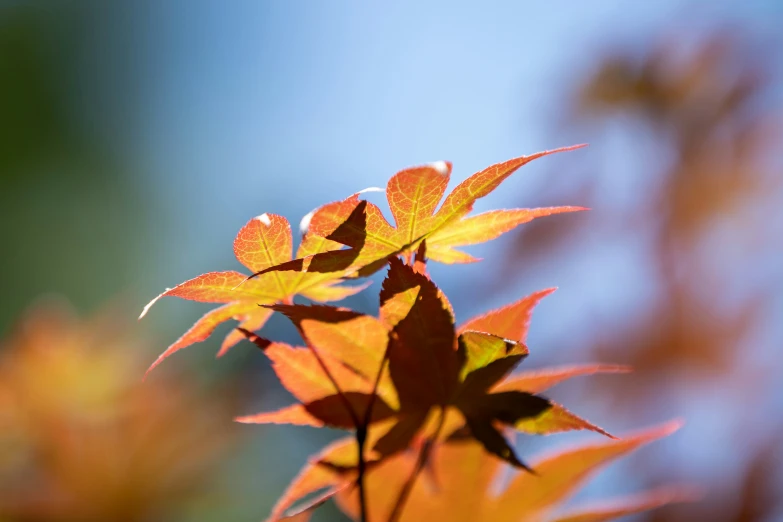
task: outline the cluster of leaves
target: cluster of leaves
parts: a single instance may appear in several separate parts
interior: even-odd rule
[[[111,313],[104,312],[88,319],[79,318],[58,301],[35,306],[22,317],[14,331],[0,341],[0,520],[33,522],[120,521],[160,520],[183,516],[197,504],[200,510],[225,510],[228,497],[214,490],[214,476],[229,448],[237,442],[236,430],[227,430],[217,419],[230,404],[228,398],[213,389],[208,393],[188,381],[167,373],[150,383],[139,383],[143,347]]]
[[[386,192],[396,227],[389,224],[378,207],[354,195],[319,208],[304,219],[305,234],[295,259],[291,259],[292,238],[287,220],[265,213],[243,227],[233,245],[238,259],[254,273],[214,272],[193,279],[159,295],[227,303],[203,317],[153,364],[193,342],[205,339],[219,323],[233,317],[241,322],[222,345],[221,354],[244,336],[256,344],[270,360],[281,382],[300,402],[280,410],[238,418],[239,422],[325,426],[354,430],[354,436],[331,446],[310,462],[273,509],[271,519],[309,516],[310,510],[335,494],[344,510],[362,520],[422,519],[428,510],[419,477],[425,469],[436,475],[441,465],[459,470],[475,461],[490,474],[501,461],[530,472],[506,437],[508,431],[539,435],[574,430],[591,430],[612,438],[608,433],[538,393],[576,375],[628,371],[625,367],[605,365],[579,366],[509,375],[529,353],[524,343],[532,310],[552,289],[543,290],[456,326],[451,303],[427,274],[427,259],[449,263],[478,261],[455,247],[486,241],[536,217],[582,209],[578,207],[499,210],[467,217],[475,201],[491,192],[512,173],[532,159],[573,147],[522,157],[492,166],[461,182],[438,207],[449,181],[451,165],[444,163],[402,170],[388,181]],[[512,495],[478,518],[511,519],[537,515],[566,496],[582,477],[602,462],[672,430],[668,427],[595,449],[584,448],[537,465],[538,476],[524,475],[523,495]],[[366,276],[384,267],[389,267],[379,295],[380,310],[377,317],[323,304],[302,305],[292,302],[296,294],[321,302],[339,299],[362,288],[341,286],[341,281]],[[275,310],[287,316],[298,329],[306,345],[300,348],[268,340],[254,333]],[[321,490],[321,494],[290,514],[292,504]],[[662,501],[658,494],[640,499],[639,507]],[[593,510],[588,521],[613,518]],[[462,502],[487,494],[482,488],[471,497],[462,495]],[[439,495],[448,497],[455,488],[443,488]]]

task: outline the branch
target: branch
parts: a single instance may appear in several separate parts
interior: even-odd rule
[[[426,464],[429,458],[432,448],[436,441],[443,427],[445,418],[445,406],[441,411],[437,427],[433,435],[424,442],[419,453],[418,458],[414,467],[399,494],[392,511],[387,522],[398,522],[405,504],[409,497],[416,480]]]
[[[367,432],[372,416],[372,411],[377,395],[377,390],[384,370],[388,361],[389,351],[391,340],[389,340],[382,360],[374,382],[371,394],[369,398],[362,425],[357,425],[357,430],[356,437],[359,455],[358,456],[358,470],[357,482],[358,482],[361,522],[368,522],[367,511],[367,504],[365,484],[366,472],[366,463],[364,457],[364,449],[367,438]]]
[[[361,522],[368,522],[366,500],[366,494],[364,484],[364,477],[366,470],[366,463],[364,457],[364,447],[367,435],[367,428],[370,417],[366,413],[364,422],[361,422],[358,415],[341,389],[339,385],[318,353],[311,343],[307,342],[307,346],[313,354],[322,370],[335,388],[337,394],[341,399],[345,406],[356,428],[356,439],[358,450],[358,485],[359,489]],[[369,399],[367,412],[369,412],[374,401],[374,396]]]

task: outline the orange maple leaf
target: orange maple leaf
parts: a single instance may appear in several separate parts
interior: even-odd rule
[[[454,521],[488,520],[574,522],[599,522],[642,511],[673,502],[694,500],[699,494],[691,487],[667,487],[625,499],[617,499],[601,506],[587,507],[565,514],[559,513],[561,505],[592,475],[613,460],[677,430],[681,423],[675,421],[608,442],[578,446],[572,449],[534,460],[532,465],[537,475],[518,474],[500,496],[489,491],[501,469],[500,461],[488,455],[483,446],[458,434],[442,440],[433,449],[428,474],[416,481],[408,502],[402,512],[401,520],[420,520],[435,516]],[[338,495],[338,505],[356,519],[358,510],[353,486],[356,476],[356,441],[351,437],[334,442],[312,457],[276,504],[269,520],[289,519],[290,509],[297,501],[317,491],[326,490],[318,505],[331,496]],[[398,500],[397,495],[414,466],[415,454],[409,451],[396,454],[371,467],[366,479],[370,504],[370,519],[386,521]],[[309,502],[293,511],[299,515],[317,506]]]
[[[400,521],[437,520],[461,521],[490,520],[500,522],[594,522],[609,520],[649,509],[672,502],[693,501],[699,494],[688,486],[670,487],[648,492],[629,499],[617,499],[601,507],[583,508],[567,513],[562,513],[562,504],[579,489],[586,480],[610,462],[677,430],[680,424],[676,421],[636,433],[619,440],[581,445],[537,459],[533,465],[538,474],[518,473],[499,494],[492,491],[493,483],[501,471],[501,462],[487,456],[480,445],[469,440],[456,438],[436,446],[432,453],[432,474],[422,475],[415,483],[401,513]],[[380,463],[368,472],[366,480],[367,495],[372,499],[368,515],[371,520],[387,520],[397,501],[397,493],[409,475],[415,457],[410,453],[404,453]],[[338,505],[348,514],[355,518],[357,513],[355,491],[345,488],[337,492]],[[327,455],[319,462],[328,462],[331,457]]]
[[[396,258],[391,258],[389,272],[380,294],[381,310],[378,318],[331,306],[275,305],[270,307],[287,315],[298,328],[308,347],[298,348],[265,340],[250,332],[244,332],[270,358],[281,382],[301,402],[278,410],[238,418],[238,422],[307,425],[315,427],[362,428],[363,418],[371,425],[368,462],[376,463],[407,448],[423,435],[444,439],[459,431],[468,432],[490,452],[517,466],[524,466],[498,429],[501,424],[527,434],[544,434],[583,429],[609,434],[556,404],[525,389],[525,380],[514,376],[508,389],[496,390],[504,378],[527,354],[527,348],[516,339],[524,339],[533,306],[552,289],[538,292],[512,304],[472,319],[457,330],[447,301],[431,280]],[[573,367],[572,376],[603,371],[624,371],[624,366]],[[295,491],[282,499],[272,515],[278,518],[297,497]],[[356,475],[357,455],[342,470]],[[568,377],[566,368],[550,379],[551,385]],[[367,416],[367,409],[374,399],[372,415]],[[546,383],[539,383],[538,392],[546,388]]]
[[[200,319],[183,335],[163,352],[149,368],[147,373],[173,353],[192,344],[207,339],[219,324],[231,319],[238,320],[241,328],[251,331],[261,329],[273,311],[258,305],[290,301],[297,294],[320,302],[338,300],[361,291],[367,285],[350,287],[336,284],[334,278],[326,278],[322,275],[301,273],[275,273],[266,278],[245,282],[247,275],[234,271],[205,273],[163,292],[146,305],[140,316],[144,317],[152,305],[165,296],[174,296],[194,301],[226,304],[209,312]],[[284,217],[272,214],[262,214],[248,222],[239,232],[234,241],[234,252],[237,260],[250,270],[255,272],[290,260],[292,256],[292,236],[290,224]],[[323,238],[309,235],[303,239],[296,255],[307,255],[339,246]],[[222,343],[218,357],[245,337],[237,330],[232,330]],[[317,210],[313,218],[317,224],[320,217]]]
[[[472,209],[475,201],[491,193],[507,178],[522,166],[538,158],[559,152],[574,150],[586,145],[577,145],[536,153],[493,165],[471,176],[458,185],[445,199],[437,210],[450,179],[451,163],[444,162],[401,170],[388,181],[386,189],[387,200],[396,226],[390,225],[377,206],[365,200],[359,200],[359,192],[342,201],[331,204],[329,218],[309,225],[308,232],[341,244],[349,248],[316,253],[257,271],[253,278],[276,272],[294,271],[327,273],[338,272],[342,275],[365,275],[381,267],[388,256],[402,254],[408,257],[426,238],[429,258],[444,263],[467,263],[479,260],[455,248],[489,241],[514,228],[535,218],[560,213],[586,210],[582,207],[567,206],[531,209],[496,210],[465,218]]]
[[[148,372],[176,351],[208,338],[219,324],[230,319],[238,320],[241,328],[251,331],[260,329],[272,313],[271,309],[256,306],[290,302],[297,293],[318,302],[336,301],[360,291],[363,287],[346,287],[335,283],[344,277],[365,275],[382,267],[389,255],[410,255],[426,238],[429,258],[446,263],[478,261],[455,247],[488,241],[534,218],[565,212],[585,210],[581,207],[556,207],[533,209],[497,210],[466,218],[476,200],[487,195],[516,170],[530,161],[554,153],[583,147],[578,145],[521,157],[488,167],[459,184],[446,198],[436,212],[450,178],[451,164],[446,162],[403,170],[389,180],[386,190],[388,201],[397,226],[392,228],[377,206],[360,199],[357,193],[344,200],[324,205],[301,220],[305,236],[293,260],[291,227],[285,218],[272,214],[262,214],[245,225],[234,241],[234,251],[238,260],[254,273],[249,277],[235,271],[209,272],[165,291],[144,307],[140,319],[160,297],[174,296],[190,300],[225,304],[206,314],[157,358]],[[231,331],[222,344],[217,356],[221,355],[243,338],[239,331]]]

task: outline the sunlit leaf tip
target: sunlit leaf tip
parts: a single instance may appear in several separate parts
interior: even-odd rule
[[[236,330],[240,332],[247,340],[251,342],[263,351],[273,342],[265,338],[261,337],[253,332],[241,327],[237,327]]]
[[[299,228],[300,234],[304,235],[307,234],[311,221],[313,216],[317,209],[314,210],[304,215],[301,219],[299,224]]]
[[[448,161],[439,160],[434,162],[429,163],[428,166],[434,169],[442,175],[450,175],[452,168],[452,163]]]
[[[632,372],[633,368],[627,365],[605,364],[583,364],[581,365],[571,365],[524,371],[511,376],[496,387],[496,391],[518,390],[533,393],[540,393],[562,382],[575,377],[599,374],[623,374]]]
[[[368,187],[357,192],[356,194],[360,194],[378,192],[383,192],[386,190],[385,189],[381,187],[377,187],[373,186],[374,187]]]
[[[606,500],[599,503],[592,503],[572,510],[556,518],[553,522],[606,522],[631,515],[648,511],[671,504],[694,502],[703,498],[704,493],[701,489],[688,484],[677,486],[668,486],[642,492],[624,497]]]
[[[458,333],[470,330],[482,331],[508,339],[524,343],[526,339],[531,318],[534,310],[541,300],[555,291],[557,287],[553,287],[534,292],[516,301],[476,316],[459,326]]]
[[[145,317],[148,312],[155,303],[164,296],[173,289],[167,287],[163,292],[154,298],[143,307],[143,309],[138,318],[140,320]]]
[[[164,353],[157,357],[157,358],[149,367],[145,372],[142,378],[142,381],[146,381],[147,378],[151,371],[159,365],[168,355],[165,351]]]
[[[271,226],[271,221],[268,214],[264,213],[260,215],[255,217],[254,219],[260,222],[266,226]]]

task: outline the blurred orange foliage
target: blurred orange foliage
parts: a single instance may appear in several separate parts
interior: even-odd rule
[[[783,137],[781,113],[767,103],[773,85],[764,56],[721,31],[698,43],[690,53],[683,50],[687,43],[674,37],[641,57],[629,52],[605,57],[595,72],[578,87],[567,122],[573,126],[621,122],[635,137],[641,128],[640,142],[651,137],[655,151],[644,150],[637,170],[621,174],[645,186],[644,192],[633,195],[631,203],[602,200],[604,177],[587,175],[581,183],[553,184],[543,190],[545,198],[586,200],[596,210],[580,222],[581,226],[608,231],[615,239],[644,241],[659,299],[626,323],[633,327],[624,333],[611,332],[596,345],[602,352],[625,355],[642,372],[657,371],[687,363],[700,372],[727,372],[734,360],[733,347],[755,329],[762,310],[774,296],[767,287],[755,288],[747,273],[778,252],[766,233],[771,231],[758,211],[779,203],[783,180],[769,160]],[[553,220],[533,223],[518,233],[513,248],[521,255],[509,257],[510,262],[529,263],[531,257],[550,257],[552,249],[583,233],[573,224]],[[713,250],[732,246],[742,262],[723,259]],[[738,293],[732,285],[744,286]]]
[[[144,354],[137,343],[108,318],[103,316],[84,321],[75,318],[67,307],[50,303],[34,308],[24,317],[13,334],[0,345],[0,519],[27,521],[131,521],[168,519],[204,494],[219,458],[231,439],[228,419],[219,414],[222,398],[206,397],[195,388],[169,375],[142,384]]]
[[[627,163],[588,166],[595,172],[609,171],[612,175],[590,174],[581,181],[554,182],[541,191],[544,200],[578,200],[595,209],[577,224],[603,235],[599,244],[619,243],[624,251],[643,252],[643,277],[632,305],[618,310],[619,314],[580,341],[580,349],[591,350],[595,358],[629,364],[635,368],[635,378],[611,383],[615,406],[625,406],[627,414],[646,414],[664,404],[683,403],[700,390],[731,391],[738,404],[781,393],[775,377],[782,369],[778,355],[783,335],[779,321],[771,320],[783,283],[779,227],[782,222],[783,180],[778,146],[783,140],[783,119],[778,101],[774,59],[779,53],[771,46],[753,45],[740,30],[723,30],[700,36],[671,33],[660,43],[639,51],[625,45],[600,58],[594,70],[578,83],[564,122],[569,129],[590,129],[591,141]],[[770,469],[763,470],[757,463],[771,457],[768,443],[757,447],[751,442],[725,452],[739,452],[748,477],[711,475],[717,486],[738,492],[703,504],[698,512],[691,507],[660,511],[651,520],[698,520],[760,522],[782,509],[756,487],[761,482],[776,484]],[[520,274],[519,265],[552,258],[554,250],[573,243],[583,229],[555,219],[531,224],[517,233],[503,282],[508,273]],[[745,438],[749,412],[730,410],[734,403],[720,412],[723,437]],[[758,425],[757,437],[764,440],[783,440],[779,427]],[[692,463],[678,459],[680,469],[698,473]],[[605,126],[606,136],[596,135],[597,125]]]

